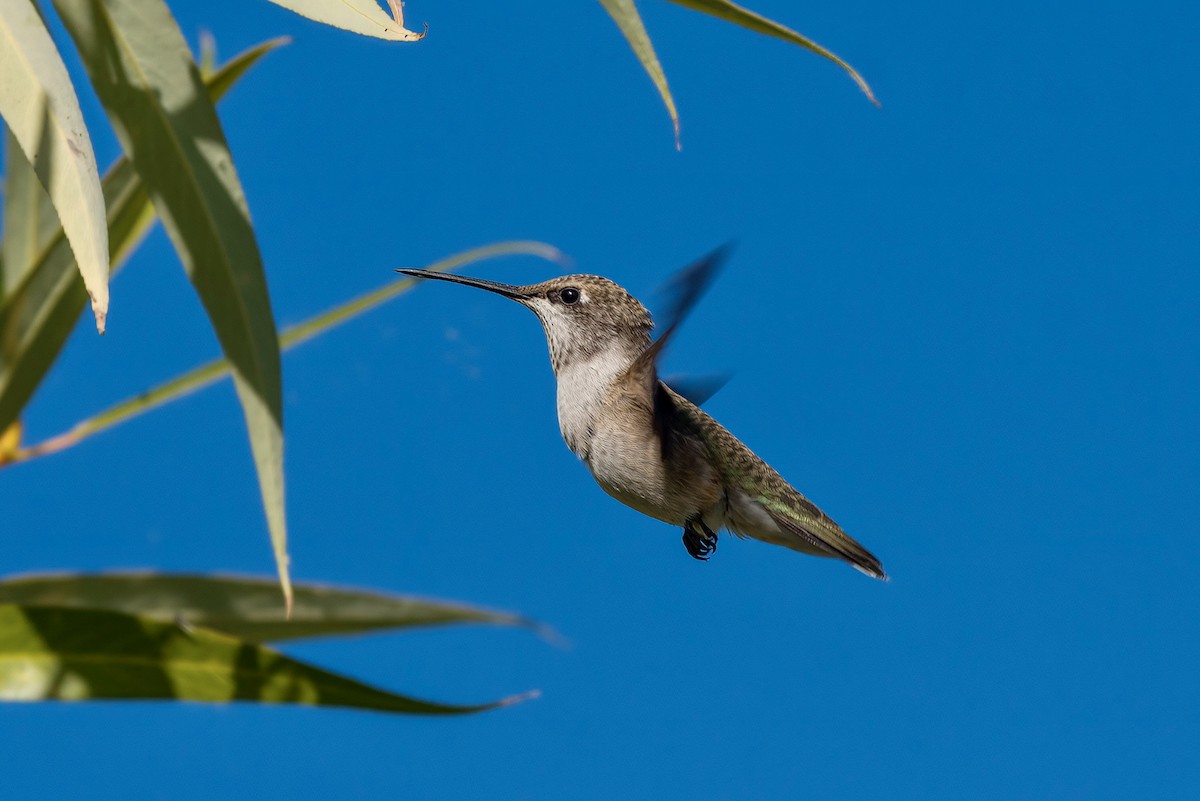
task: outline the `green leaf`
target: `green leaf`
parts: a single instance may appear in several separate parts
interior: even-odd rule
[[[204,82],[209,97],[214,104],[220,101],[237,82],[264,56],[279,47],[290,44],[292,38],[284,36],[267,40],[240,53],[211,74],[205,76]]]
[[[676,147],[680,148],[680,128],[677,110],[669,89],[665,74],[655,52],[641,17],[633,0],[598,0],[613,19],[631,46],[638,59],[656,87],[673,123]]]
[[[88,298],[71,252],[60,227],[38,254],[32,267],[26,270],[20,284],[0,301],[0,429],[14,422],[54,362],[82,313]],[[118,267],[125,254],[144,234],[154,219],[148,199],[135,181],[132,169],[125,165],[123,169],[111,170],[104,183],[114,267]]]
[[[111,573],[99,574],[37,574],[0,579],[0,602],[25,605],[100,609],[123,612],[165,622],[182,622],[222,632],[249,642],[266,642],[407,628],[473,623],[526,627],[554,637],[547,627],[520,616],[454,603],[313,584],[296,584],[292,617],[286,620],[275,581],[246,577],[167,574],[148,572]]]
[[[4,430],[14,422],[60,353],[86,304],[87,296],[61,228],[57,227],[40,250],[35,264],[25,272],[22,282],[6,295],[0,297],[0,430]],[[139,178],[126,158],[121,157],[102,180],[108,217],[112,269],[116,274],[156,220],[152,206]],[[230,61],[206,82],[210,96],[215,102],[264,55],[288,40],[275,39],[251,48]]]
[[[56,230],[62,232],[49,198],[11,131],[5,130],[5,144],[6,160],[3,182],[4,187],[3,238],[0,242],[0,307],[4,304],[6,297],[26,278],[37,262],[39,254],[47,245]]]
[[[77,47],[97,93],[127,154],[138,172],[200,298],[232,368],[236,387],[244,412],[284,599],[291,598],[284,494],[281,375],[278,343],[260,256],[245,199],[218,118],[177,24],[162,0],[55,0],[55,5]]]
[[[6,456],[0,451],[0,466],[21,462],[60,451],[139,415],[204,388],[229,374],[230,366],[226,359],[218,359],[193,369],[154,388],[138,394],[78,423],[68,431],[31,446],[17,449]],[[415,282],[411,279],[391,282],[383,287],[360,296],[284,330],[280,336],[280,349],[287,350],[344,323],[410,289]],[[430,265],[426,269],[434,271],[452,270],[483,259],[511,255],[532,255],[563,264],[567,259],[557,248],[535,241],[512,241],[492,244],[461,252]]]
[[[290,658],[268,648],[200,628],[192,628],[109,611],[2,604],[0,608],[0,701],[159,699],[219,703],[239,701],[351,708],[409,714],[459,714],[483,711],[523,700],[527,695],[476,706],[449,706],[390,693]]]
[[[0,113],[44,187],[65,227],[66,233],[91,299],[98,330],[103,334],[108,307],[109,251],[102,193],[95,158],[71,80],[33,0],[0,0]]]
[[[781,39],[804,48],[836,64],[846,71],[873,104],[879,105],[870,87],[854,68],[830,51],[795,31],[727,0],[669,0],[679,5],[708,14],[735,24],[755,32]]]
[[[277,5],[316,21],[366,36],[396,41],[416,41],[424,38],[425,33],[416,33],[404,27],[402,8],[403,3],[389,0],[392,17],[387,16],[376,0],[269,0]]]

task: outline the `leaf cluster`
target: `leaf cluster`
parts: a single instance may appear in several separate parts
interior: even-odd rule
[[[478,711],[514,700],[473,707],[450,707],[393,695],[290,659],[264,645],[271,640],[464,621],[527,626],[529,621],[459,606],[308,586],[292,587],[288,563],[283,446],[281,353],[404,292],[413,282],[399,280],[281,332],[276,327],[250,212],[215,107],[223,96],[284,38],[264,43],[215,68],[210,50],[196,62],[165,0],[0,0],[0,111],[5,131],[3,237],[0,241],[0,469],[56,452],[226,376],[232,377],[243,410],[279,583],[188,576],[132,575],[39,577],[0,581],[0,697],[11,699],[159,698],[307,703],[431,713]],[[155,222],[161,222],[212,326],[224,356],[79,422],[64,433],[31,445],[23,441],[22,415],[89,305],[101,334],[109,314],[109,278],[124,266]],[[376,0],[270,0],[310,19],[359,34],[396,42],[418,42],[426,35],[405,28],[402,1],[388,0],[386,11]],[[51,6],[68,33],[124,154],[101,177],[71,77],[44,21]],[[727,0],[670,0],[680,5],[806,49],[842,67],[874,103],[870,87],[846,62],[801,34]],[[634,0],[601,0],[661,95],[679,140],[679,119],[666,79]],[[544,243],[513,240],[468,250],[426,267],[446,271],[483,259],[520,253],[562,263],[562,253]]]
[[[519,616],[452,603],[315,585],[297,585],[293,615],[286,618],[273,581],[249,578],[129,573],[93,575],[34,575],[0,580],[0,701],[144,699],[213,702],[245,701],[345,707],[416,714],[458,714],[488,710],[533,697],[533,692],[478,705],[453,705],[417,699],[376,688],[283,655],[264,644],[275,641],[468,623],[524,627],[545,632],[544,627]]]

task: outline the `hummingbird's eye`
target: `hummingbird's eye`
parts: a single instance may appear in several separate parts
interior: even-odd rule
[[[562,302],[567,305],[575,305],[580,299],[580,291],[575,288],[568,287],[563,289],[559,293],[559,297]]]

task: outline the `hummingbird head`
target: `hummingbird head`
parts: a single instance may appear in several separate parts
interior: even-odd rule
[[[600,354],[613,351],[625,352],[631,360],[649,345],[652,320],[646,308],[624,289],[609,279],[592,275],[570,275],[527,286],[517,286],[456,275],[422,270],[400,269],[400,273],[415,277],[443,280],[483,289],[512,299],[534,312],[541,322],[548,342],[552,364],[556,374],[567,364],[587,361]]]

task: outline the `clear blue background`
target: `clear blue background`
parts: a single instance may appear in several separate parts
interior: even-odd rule
[[[558,649],[523,631],[470,628],[293,645],[289,652],[391,689],[440,700],[472,703],[540,687],[542,699],[473,718],[430,719],[305,709],[153,704],[9,706],[0,711],[1,792],[8,798],[905,798],[1191,798],[1200,779],[1197,564],[1200,165],[1195,2],[965,4],[754,0],[752,6],[829,46],[861,69],[884,105],[875,109],[837,68],[798,49],[655,0],[640,4],[683,115],[682,153],[652,87],[598,3],[410,2],[408,21],[432,25],[420,45],[390,45],[322,27],[266,3],[172,4],[189,39],[211,28],[225,57],[271,35],[296,37],[238,86],[220,109],[260,235],[278,320],[285,325],[393,279],[391,271],[501,238],[543,238],[643,297],[690,259],[731,238],[739,249],[669,352],[670,370],[736,372],[707,408],[881,557],[894,580],[877,584],[841,564],[728,538],[711,564],[687,558],[677,532],[605,497],[560,441],[544,340],[529,312],[483,292],[429,285],[285,357],[288,490],[295,577],[447,597],[525,613],[556,626],[572,644]],[[130,567],[271,573],[272,567],[240,414],[231,387],[223,384],[62,454],[1,473],[7,571]],[[159,231],[115,284],[109,336],[96,338],[86,320],[26,416],[34,440],[218,353],[209,325]],[[473,274],[514,283],[544,279],[556,268],[527,258],[474,267]],[[105,164],[118,149],[101,122],[96,146]]]

